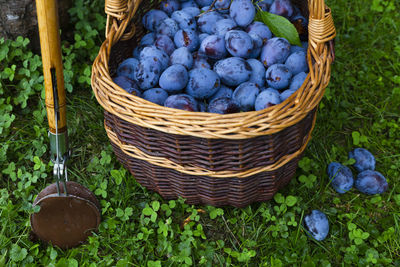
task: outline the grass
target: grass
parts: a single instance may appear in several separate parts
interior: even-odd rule
[[[53,266],[230,266],[400,266],[400,112],[400,30],[399,2],[389,0],[359,1],[330,0],[326,3],[331,7],[338,34],[336,40],[336,60],[332,67],[331,81],[320,107],[313,136],[293,180],[269,202],[253,204],[243,209],[186,205],[183,200],[165,201],[158,195],[143,188],[116,161],[104,130],[102,110],[93,96],[88,81],[90,75],[87,71],[102,39],[102,8],[99,1],[89,5],[85,0],[77,0],[71,12],[76,34],[87,38],[75,37],[64,42],[68,95],[68,125],[73,154],[70,163],[70,179],[81,183],[97,194],[102,206],[102,221],[99,232],[91,237],[86,244],[74,249],[64,251],[30,240],[29,214],[33,212],[31,204],[36,194],[53,180],[48,156],[47,123],[42,95],[41,80],[40,58],[30,53],[25,39],[0,43],[0,134],[0,226],[0,266],[40,265]],[[377,158],[377,170],[388,179],[389,191],[379,196],[366,196],[354,189],[340,196],[330,187],[325,168],[332,161],[347,163],[347,152],[356,147],[368,148]],[[331,228],[328,237],[321,243],[307,236],[301,224],[303,218],[311,209],[319,209],[327,214]],[[182,223],[189,215],[192,221],[182,228]]]

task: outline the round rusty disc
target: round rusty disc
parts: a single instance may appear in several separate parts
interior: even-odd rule
[[[58,195],[56,184],[52,184],[39,193],[33,204],[34,206],[39,205],[40,211],[31,215],[30,219],[33,232],[43,241],[59,247],[63,249],[71,248],[82,244],[93,231],[97,230],[100,223],[100,206],[98,201],[92,192],[83,186],[75,182],[69,181],[67,187],[68,196],[62,195]],[[60,192],[64,192],[62,183],[60,183]]]

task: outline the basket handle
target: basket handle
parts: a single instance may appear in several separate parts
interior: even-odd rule
[[[105,12],[107,15],[106,29],[105,31],[106,39],[111,33],[115,42],[121,40],[128,40],[134,36],[135,32],[135,25],[132,23],[131,29],[127,32],[124,32],[130,23],[132,18],[134,15],[142,0],[105,0]]]
[[[332,62],[335,58],[334,45],[334,39],[336,35],[336,31],[333,20],[330,8],[326,7],[324,0],[309,0],[309,14],[310,14],[308,30],[309,34],[309,46],[311,46],[318,55],[323,54],[324,47],[327,42],[329,47],[330,53],[330,58]]]

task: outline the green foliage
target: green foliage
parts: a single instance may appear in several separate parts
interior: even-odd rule
[[[69,178],[87,187],[97,195],[101,205],[102,221],[98,232],[93,234],[85,245],[65,251],[41,244],[30,237],[29,215],[39,210],[32,208],[32,202],[41,189],[54,181],[48,153],[47,122],[43,94],[43,80],[40,57],[29,51],[29,40],[21,37],[14,40],[0,40],[0,266],[277,266],[400,266],[399,254],[400,250],[400,184],[400,118],[397,110],[400,105],[400,64],[397,59],[400,55],[400,39],[397,33],[400,26],[399,4],[395,1],[328,1],[338,30],[336,45],[336,60],[332,67],[332,79],[319,111],[312,139],[300,161],[295,178],[269,201],[250,205],[244,208],[200,206],[188,205],[183,199],[165,200],[140,186],[128,172],[116,160],[104,130],[102,109],[91,94],[89,70],[103,38],[105,19],[103,1],[76,0],[71,10],[72,36],[63,40],[63,54],[68,103],[68,120],[70,140],[73,151],[69,164]],[[325,167],[334,160],[349,166],[353,163],[346,154],[356,146],[368,148],[376,157],[378,170],[388,178],[389,191],[379,196],[366,196],[353,189],[341,196],[330,187]],[[313,209],[321,209],[328,217],[331,229],[326,240],[319,242],[307,236],[302,224],[303,218]]]

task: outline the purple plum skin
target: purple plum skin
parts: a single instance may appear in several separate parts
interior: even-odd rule
[[[292,75],[288,68],[283,64],[274,64],[268,68],[265,75],[266,75],[266,81],[268,85],[269,86],[275,89],[280,90],[288,87],[291,79]]]
[[[132,80],[125,76],[118,76],[113,79],[113,82],[119,86],[127,92],[131,94],[133,94],[140,97],[141,95],[141,93],[138,87],[138,86],[134,80]]]
[[[279,63],[284,63],[289,55],[291,46],[289,42],[286,39],[278,37],[274,37],[274,38],[268,40],[267,42],[262,49],[261,54],[261,61],[267,69],[269,66]]]
[[[191,96],[186,94],[176,94],[170,96],[165,100],[164,105],[166,107],[184,110],[189,111],[198,111],[198,104],[196,100]]]
[[[257,111],[265,109],[272,106],[280,103],[280,95],[278,91],[274,89],[270,88],[268,88],[264,90],[257,96],[255,103],[255,110]]]
[[[183,65],[179,64],[176,64],[169,67],[162,73],[160,77],[159,82],[160,87],[169,93],[172,94],[181,92],[186,86],[188,81],[188,74],[186,69]]]
[[[240,110],[245,111],[250,111],[254,110],[254,107],[257,96],[258,95],[260,91],[256,84],[250,82],[246,82],[241,84],[237,87],[233,93],[232,98],[239,104],[240,108]]]
[[[298,51],[289,55],[287,59],[286,60],[285,64],[291,72],[294,76],[295,75],[301,72],[308,72],[309,68],[308,69],[308,64],[306,58],[306,53],[303,51]]]
[[[208,112],[213,113],[223,114],[227,114],[236,113],[240,111],[240,108],[238,104],[234,99],[227,97],[220,97],[214,99],[209,103],[208,108]]]
[[[143,94],[143,98],[149,101],[159,105],[163,106],[165,101],[168,97],[168,93],[164,90],[161,88],[153,88],[146,90]]]
[[[353,166],[358,170],[356,171],[361,172],[367,170],[374,170],[376,162],[375,158],[372,154],[372,153],[367,150],[363,148],[357,148],[350,152],[349,153],[349,158],[352,158],[356,160],[355,164]]]
[[[243,27],[245,27],[252,23],[254,19],[256,11],[254,6],[251,0],[233,0],[230,6],[230,15],[235,22],[236,22],[238,26]]]
[[[187,84],[186,91],[187,93],[197,99],[204,99],[208,98],[214,94],[219,90],[221,84],[220,79],[217,74],[213,71],[209,69],[203,68],[198,68],[190,71],[189,74],[189,80]]]
[[[318,210],[312,210],[310,214],[307,214],[304,218],[304,225],[309,234],[315,239],[315,240],[320,241],[324,240],[328,235],[329,231],[329,222],[325,214],[322,212]]]
[[[222,83],[228,86],[237,86],[244,82],[248,81],[251,77],[252,69],[250,65],[243,59],[239,57],[228,57],[230,58],[223,59],[216,62],[213,69],[218,74],[221,79]]]
[[[350,190],[353,186],[354,182],[353,175],[351,171],[348,167],[341,164],[337,162],[333,162],[328,165],[328,169],[327,170],[328,176],[331,182],[331,186],[335,189],[335,191],[341,194],[345,193]]]
[[[200,46],[200,47],[199,51],[203,53],[210,58],[215,59],[221,59],[225,57],[227,53],[225,46],[225,41],[223,40],[225,39],[220,36],[214,35],[210,35],[203,40]]]
[[[155,31],[156,28],[161,21],[169,17],[168,16],[165,12],[156,9],[152,9],[145,14],[142,19],[142,23],[145,28],[150,31]]]
[[[225,45],[227,50],[232,56],[237,57],[248,58],[250,55],[253,49],[253,40],[246,32],[239,30],[229,30],[225,35]]]
[[[361,192],[369,195],[380,194],[384,193],[388,188],[388,184],[385,177],[380,173],[376,171],[372,170],[366,170],[359,173],[355,182],[355,187]]]

